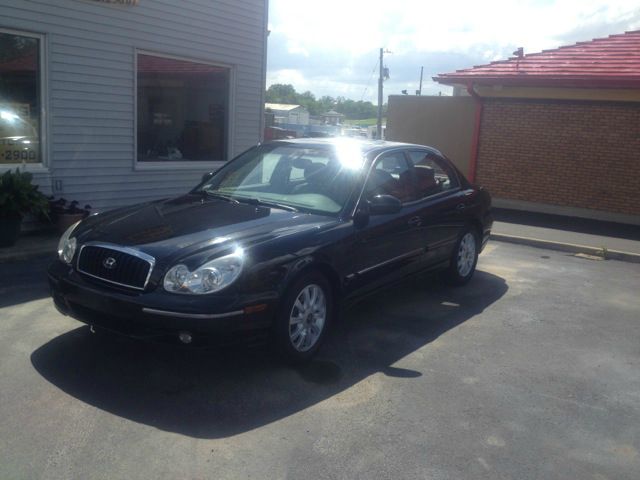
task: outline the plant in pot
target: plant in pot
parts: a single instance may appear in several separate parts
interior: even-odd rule
[[[57,230],[61,234],[65,232],[70,226],[88,216],[92,207],[89,205],[85,205],[84,208],[80,208],[78,201],[74,201],[68,202],[65,198],[55,199],[50,196],[49,203],[52,219],[56,226]]]
[[[0,247],[6,247],[15,244],[19,235],[21,222],[24,215],[29,213],[39,216],[48,217],[49,205],[45,196],[38,189],[37,185],[32,184],[32,174],[16,169],[15,172],[9,170],[0,176]]]

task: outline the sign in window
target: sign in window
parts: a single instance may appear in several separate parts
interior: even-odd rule
[[[137,157],[139,162],[160,162],[213,161],[227,159],[228,115],[230,72],[228,68],[209,64],[145,54],[137,54]]]

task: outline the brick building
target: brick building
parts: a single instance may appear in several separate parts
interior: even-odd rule
[[[437,76],[434,81],[460,87],[475,99],[476,107],[469,175],[492,192],[498,206],[580,216],[640,224],[640,54],[640,30],[527,55],[517,52],[514,58]]]

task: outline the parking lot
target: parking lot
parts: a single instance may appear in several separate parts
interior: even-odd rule
[[[640,479],[640,265],[613,261],[597,261],[545,250],[494,242],[480,258],[477,274],[467,287],[455,289],[440,286],[437,278],[420,278],[363,302],[347,311],[317,360],[296,370],[276,362],[265,347],[255,346],[218,351],[160,346],[94,335],[83,325],[58,313],[49,301],[44,275],[45,259],[0,265],[0,479],[142,478],[367,479]]]

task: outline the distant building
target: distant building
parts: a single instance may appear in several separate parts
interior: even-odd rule
[[[344,115],[333,110],[328,111],[328,112],[321,114],[322,123],[326,125],[341,125]]]
[[[265,111],[268,113],[273,113],[274,117],[274,125],[309,125],[309,112],[304,106],[291,104],[265,103]]]

